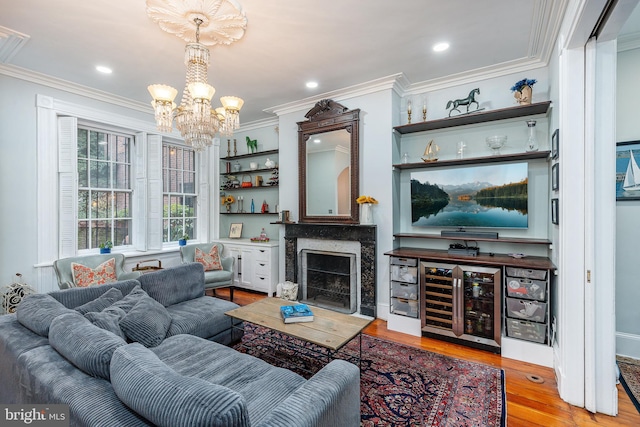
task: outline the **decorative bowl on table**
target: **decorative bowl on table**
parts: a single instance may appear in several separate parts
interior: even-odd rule
[[[507,136],[503,135],[495,135],[486,138],[486,142],[488,147],[492,150],[492,155],[500,155],[500,149],[505,145],[507,140]]]

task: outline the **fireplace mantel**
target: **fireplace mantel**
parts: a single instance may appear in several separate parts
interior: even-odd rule
[[[375,225],[298,223],[294,224],[285,224],[285,280],[297,283],[298,265],[298,255],[297,239],[317,239],[351,241],[359,242],[361,246],[360,263],[361,279],[360,277],[361,289],[360,314],[376,318],[376,235],[377,229]]]

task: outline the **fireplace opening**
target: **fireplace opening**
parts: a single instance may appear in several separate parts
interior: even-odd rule
[[[357,311],[357,281],[356,254],[308,250],[301,250],[300,255],[300,272],[302,291],[302,301],[309,304],[349,314]]]

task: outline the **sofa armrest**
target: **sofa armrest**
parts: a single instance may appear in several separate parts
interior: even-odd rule
[[[286,399],[274,407],[272,411],[257,427],[289,427],[294,425],[298,427],[340,427],[360,426],[360,373],[358,367],[348,362],[341,360],[333,360],[295,391]]]

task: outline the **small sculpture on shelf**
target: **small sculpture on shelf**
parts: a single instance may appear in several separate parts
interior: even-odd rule
[[[277,186],[279,182],[279,173],[278,169],[274,169],[271,173],[271,177],[269,178],[268,185],[271,186]]]
[[[462,114],[458,107],[461,106],[466,106],[466,113],[469,113],[469,108],[472,104],[476,104],[476,111],[481,111],[479,108],[479,103],[476,101],[475,96],[476,94],[480,94],[479,88],[477,88],[472,90],[466,98],[459,99],[453,100],[448,101],[446,108],[449,109],[451,106],[452,108],[449,112],[449,116],[450,118],[453,111],[457,111]]]
[[[440,149],[438,145],[434,144],[434,140],[431,140],[427,145],[424,152],[422,159],[425,162],[433,162],[438,160],[437,156],[436,158],[437,153]]]
[[[248,137],[250,136],[246,136],[247,145],[248,151],[249,153],[253,153],[257,152],[257,143],[258,145],[257,139],[252,140]]]

